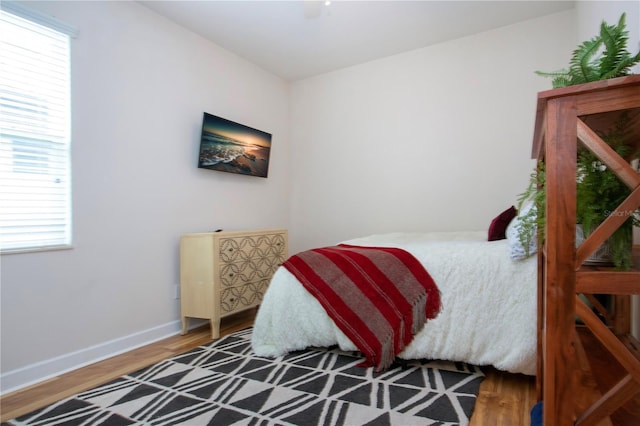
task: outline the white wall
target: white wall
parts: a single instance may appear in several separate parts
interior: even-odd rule
[[[517,195],[524,191],[535,162],[530,159],[537,92],[551,88],[551,80],[533,74],[535,70],[553,71],[566,66],[576,43],[575,15],[572,10],[398,55],[297,82],[292,85],[291,153],[293,184],[291,199],[291,234],[296,237],[291,243],[292,252],[368,234],[398,231],[486,230],[494,216],[516,202]]]
[[[223,229],[286,227],[288,223],[289,141],[288,83],[187,31],[134,2],[43,2],[30,5],[78,28],[78,37],[72,41],[73,167],[74,249],[62,251],[1,256],[2,392],[43,376],[154,339],[179,331],[179,300],[174,300],[174,287],[179,281],[178,254],[179,236],[184,233]],[[265,179],[197,169],[197,152],[202,115],[204,110],[273,134],[269,178]]]

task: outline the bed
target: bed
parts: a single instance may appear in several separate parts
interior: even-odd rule
[[[491,366],[507,372],[536,375],[537,256],[513,259],[513,248],[508,239],[487,241],[487,231],[477,232],[413,233],[394,233],[373,235],[341,242],[348,245],[368,247],[398,247],[413,255],[427,270],[437,285],[440,292],[442,308],[437,317],[428,321],[397,357],[401,359],[435,359],[465,362],[479,366]],[[252,340],[253,351],[259,356],[274,357],[309,347],[324,347],[338,345],[342,350],[353,351],[358,350],[351,340],[339,329],[320,304],[288,269],[281,266],[276,271],[256,316]]]

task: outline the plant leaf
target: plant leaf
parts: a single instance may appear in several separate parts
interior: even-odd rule
[[[628,40],[628,32],[625,24],[626,14],[622,13],[617,25],[609,25],[603,21],[600,27],[600,33],[595,37],[580,44],[573,52],[568,70],[562,70],[554,72],[535,71],[539,75],[552,78],[553,88],[556,88],[628,75],[632,67],[640,61],[640,52],[633,56],[626,48]]]
[[[572,84],[578,84],[598,80],[600,74],[597,67],[598,61],[593,59],[598,52],[602,44],[602,40],[599,36],[584,42],[576,49],[570,62],[569,74]]]

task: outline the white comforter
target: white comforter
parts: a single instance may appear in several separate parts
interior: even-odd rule
[[[418,359],[422,358],[461,361],[476,365],[491,365],[505,371],[535,375],[536,359],[536,256],[520,261],[512,261],[507,240],[486,242],[486,232],[451,233],[399,233],[376,235],[343,242],[352,245],[400,247],[413,254],[427,269],[441,291],[442,310],[436,319],[430,320],[398,357],[406,359]],[[273,357],[311,346],[329,346],[337,344],[344,350],[357,350],[353,344],[337,327],[317,301],[288,270],[281,266],[275,274],[258,312],[253,331],[253,351],[260,356]]]

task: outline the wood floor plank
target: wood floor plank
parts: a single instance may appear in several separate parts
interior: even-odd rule
[[[620,364],[586,327],[579,327],[578,332],[583,347],[588,348],[586,352],[591,371],[594,372],[593,376],[600,392],[604,394],[623,378],[626,372]],[[640,395],[637,395],[617,410],[610,416],[612,424],[618,426],[636,425],[640,424]],[[636,340],[628,336],[621,339],[624,344],[638,357],[640,357],[640,346]]]
[[[504,425],[528,425],[530,417],[529,413],[535,402],[535,377],[502,372],[493,368],[485,368],[487,376],[481,385],[475,408],[469,426]]]

